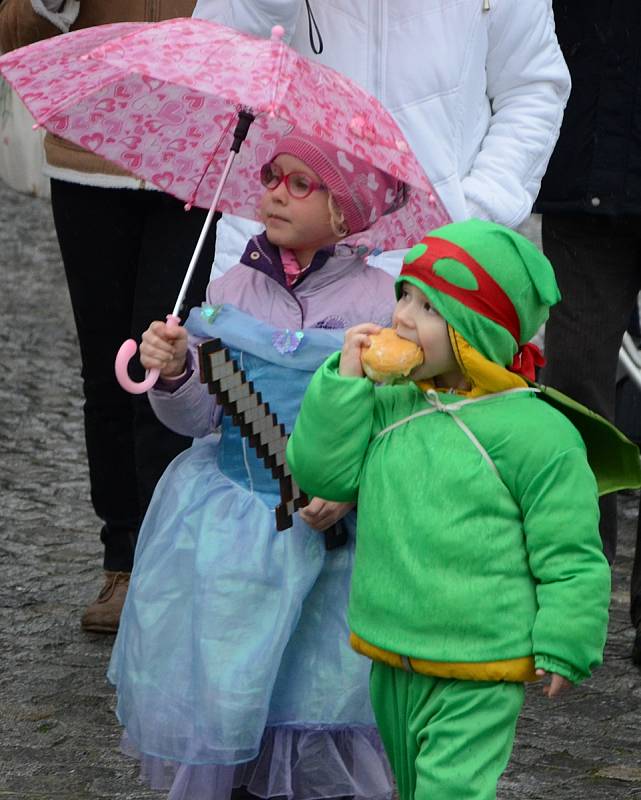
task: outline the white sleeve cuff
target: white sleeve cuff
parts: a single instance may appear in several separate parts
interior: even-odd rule
[[[490,220],[490,215],[487,209],[482,206],[475,201],[468,197],[466,197],[466,206],[469,217],[484,220]]]
[[[80,8],[80,0],[31,0],[31,4],[35,13],[44,18],[64,33],[68,32],[71,26],[76,20],[78,16]]]

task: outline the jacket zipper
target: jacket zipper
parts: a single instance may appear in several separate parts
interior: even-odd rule
[[[486,12],[490,11],[490,0],[483,0],[483,11]]]
[[[299,329],[302,329],[304,326],[304,313],[303,306],[301,302],[291,288],[282,286],[280,283],[270,276],[266,276],[270,279],[273,280],[277,287],[283,290],[287,293],[290,298],[294,300],[298,307],[300,316],[300,320]]]
[[[277,281],[269,275],[267,277],[272,280],[279,288],[284,290],[296,303],[299,309],[300,317],[300,328],[303,329],[304,319],[304,312],[302,304],[292,290],[288,287],[283,286]],[[272,263],[271,259],[263,249],[255,236],[254,241],[257,248],[265,259]]]

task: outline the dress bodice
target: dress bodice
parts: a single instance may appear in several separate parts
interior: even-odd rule
[[[226,304],[218,312],[213,321],[208,321],[214,316],[209,309],[192,309],[187,325],[190,334],[201,339],[219,338],[226,344],[233,358],[265,402],[269,404],[270,412],[275,414],[288,433],[292,430],[305,390],[314,372],[330,354],[341,348],[344,336],[343,330],[313,329],[294,331],[278,329]],[[226,415],[222,419],[220,445],[218,449],[218,466],[227,477],[248,490],[279,497],[279,485],[230,417]]]

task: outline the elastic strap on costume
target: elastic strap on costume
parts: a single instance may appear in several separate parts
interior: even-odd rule
[[[465,399],[457,402],[447,403],[443,403],[435,390],[431,389],[425,392],[425,396],[431,407],[412,414],[384,428],[376,435],[376,439],[401,426],[416,418],[422,417],[440,411],[454,416],[453,412],[457,411],[469,404],[481,402],[508,395],[518,393],[540,393],[540,389],[528,386],[528,387],[510,389],[485,395],[478,397]]]
[[[475,446],[497,477],[500,479],[500,475],[496,466],[486,450],[466,424],[455,414],[451,414],[452,418],[459,427],[466,435]]]
[[[417,418],[440,412],[448,414],[473,444],[498,478],[503,482],[499,471],[488,453],[470,428],[454,413],[470,403],[477,403],[516,393],[536,393],[540,391],[532,387],[510,389],[476,398],[470,398],[450,403],[443,403],[434,389],[430,389],[424,394],[431,407],[415,413],[404,418],[386,427],[376,435],[376,439],[405,424]]]
[[[413,668],[409,657],[404,655],[399,655],[402,665],[403,670],[407,672],[412,672],[416,671]]]

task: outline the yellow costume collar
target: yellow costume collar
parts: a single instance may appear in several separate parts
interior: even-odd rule
[[[448,332],[456,360],[463,374],[471,385],[471,390],[457,390],[456,394],[472,397],[476,397],[491,393],[517,388],[524,388],[529,385],[522,377],[487,359],[476,350],[456,331],[448,323]],[[417,385],[424,391],[435,388],[442,391],[439,387],[435,387],[432,380],[417,381]]]

